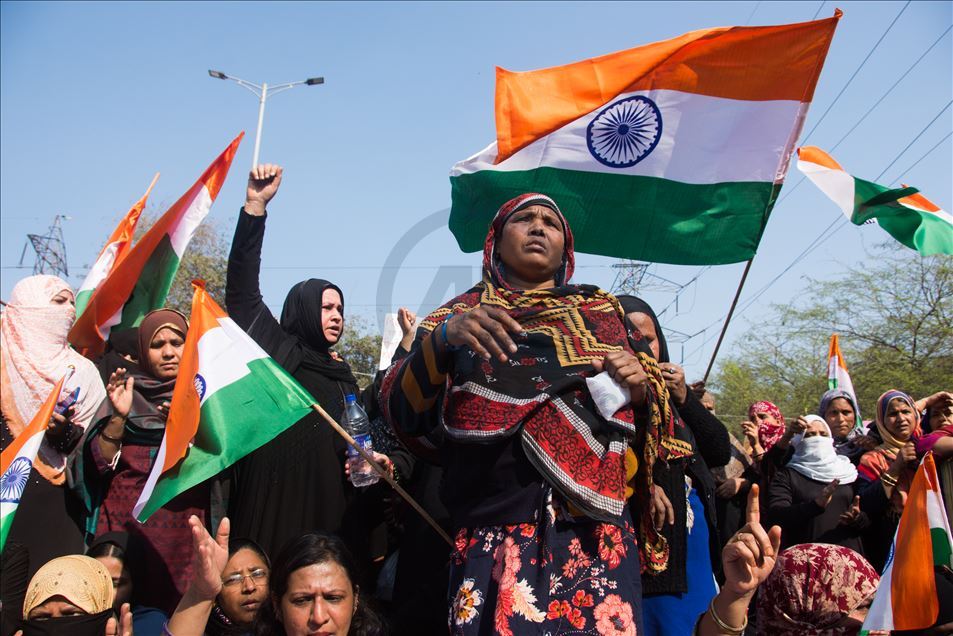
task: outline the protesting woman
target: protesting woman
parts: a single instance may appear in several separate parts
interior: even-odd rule
[[[267,205],[276,194],[282,178],[282,168],[267,164],[254,167],[249,176],[245,204],[240,213],[228,261],[226,300],[229,316],[253,338],[264,350],[299,381],[333,419],[341,421],[347,394],[358,394],[358,386],[348,364],[330,349],[341,338],[344,328],[344,298],[342,290],[326,280],[310,279],[296,284],[287,294],[279,322],[265,304],[258,284]],[[235,534],[255,540],[269,554],[276,554],[288,540],[309,531],[341,532],[352,489],[345,479],[345,442],[315,413],[304,418],[265,445],[243,458],[234,468],[229,514]]]
[[[803,418],[807,423],[806,429],[792,440],[793,454],[790,460],[775,476],[771,484],[768,499],[771,520],[784,528],[782,547],[803,543],[826,543],[844,546],[863,554],[861,533],[868,521],[859,509],[859,498],[855,495],[858,485],[856,468],[847,457],[836,452],[830,430],[823,419],[815,415],[808,415]]]
[[[452,634],[545,632],[570,629],[579,634],[635,634],[640,622],[640,548],[644,549],[646,567],[664,569],[668,551],[649,522],[645,542],[639,546],[627,506],[629,480],[638,464],[637,489],[647,520],[648,492],[654,458],[680,457],[686,448],[670,438],[674,422],[663,377],[644,343],[628,339],[620,306],[612,296],[592,286],[569,284],[574,267],[573,234],[555,202],[542,194],[525,194],[506,203],[493,220],[484,246],[482,282],[429,315],[421,325],[411,353],[389,371],[382,387],[381,404],[390,422],[414,449],[433,450],[442,432],[443,442],[430,456],[444,463],[442,496],[457,532],[450,573]],[[603,418],[595,406],[585,379],[604,370],[621,386],[629,402]],[[637,454],[629,450],[630,439],[641,438]]]
[[[918,463],[914,444],[920,439],[920,417],[913,399],[907,394],[897,390],[890,390],[881,395],[877,402],[875,417],[876,428],[883,442],[873,450],[862,455],[858,468],[859,477],[864,482],[860,487],[861,505],[873,522],[864,538],[865,553],[873,566],[879,571],[883,569]]]
[[[77,461],[78,486],[88,508],[87,532],[90,537],[109,532],[126,532],[141,548],[141,557],[128,564],[137,583],[136,596],[141,605],[157,608],[167,614],[171,612],[189,580],[191,563],[187,549],[190,543],[189,517],[196,514],[208,520],[210,503],[209,486],[201,484],[181,494],[157,511],[142,525],[134,518],[132,512],[149,476],[165,431],[166,422],[188,328],[186,316],[172,309],[160,309],[145,315],[138,329],[138,355],[136,363],[128,361],[112,372],[107,386],[108,400],[102,404],[84,442],[83,454]]]
[[[42,564],[58,556],[83,551],[82,505],[65,486],[67,459],[73,452],[105,395],[103,384],[93,364],[70,348],[67,335],[75,319],[74,295],[69,285],[57,276],[40,275],[26,278],[16,283],[0,319],[0,410],[4,424],[2,434],[4,448],[28,426],[58,381],[72,370],[61,393],[63,399],[78,391],[76,402],[62,415],[55,413],[42,442],[27,481],[28,495],[22,498],[10,530],[9,542],[23,544],[28,550],[31,576]]]
[[[866,428],[858,425],[859,413],[855,397],[849,392],[843,389],[833,389],[824,393],[819,404],[818,415],[824,419],[828,426],[834,443],[834,447],[838,454],[847,457],[856,466],[862,455],[876,446],[877,441],[873,437],[866,435]]]
[[[667,634],[683,635],[691,631],[695,617],[703,611],[716,591],[714,573],[719,567],[720,546],[716,524],[715,486],[710,467],[726,465],[732,457],[727,429],[686,387],[683,369],[670,361],[665,338],[657,317],[649,305],[637,297],[620,295],[619,300],[627,318],[643,337],[659,364],[679,418],[675,426],[675,437],[691,448],[690,456],[655,466],[653,473],[655,489],[661,489],[672,508],[671,519],[653,518],[654,522],[668,541],[670,552],[668,566],[664,572],[645,574],[642,579],[645,632],[649,636]]]

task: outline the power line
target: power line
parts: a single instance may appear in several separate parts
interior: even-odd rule
[[[818,7],[814,15],[811,19],[812,21],[815,20],[820,13],[822,9],[826,3],[826,0],[823,0]]]
[[[831,222],[818,236],[814,238],[800,254],[778,274],[751,296],[743,301],[734,314],[738,317],[749,308],[769,289],[782,277],[814,250],[851,221],[845,217],[840,217]],[[879,180],[899,158],[909,150],[912,146],[953,103],[952,99],[919,132],[873,181]],[[689,340],[704,333],[724,320],[725,315],[688,337]],[[933,146],[910,167],[915,166],[934,150],[953,133],[949,133],[938,143]],[[689,357],[693,355],[707,344],[714,336],[703,341],[696,349],[689,353]],[[904,175],[906,171],[900,174],[897,179]]]
[[[891,86],[838,141],[830,148],[829,152],[833,152],[866,118],[908,75],[953,28],[952,24],[925,50],[913,64],[902,73]]]
[[[918,159],[906,169],[901,172],[890,184],[891,186],[897,182],[902,176],[910,173],[916,165],[917,165],[930,154],[939,147],[939,146],[953,135],[953,131],[950,131]]]
[[[813,133],[824,119],[865,65],[866,63],[887,35],[910,4],[912,0],[908,0],[871,49],[866,56],[841,89],[813,127],[804,138],[801,144],[803,145]]]
[[[761,4],[761,0],[758,0],[755,5],[753,9],[749,15],[745,23],[745,26],[748,26],[750,24],[751,20],[757,11]]]

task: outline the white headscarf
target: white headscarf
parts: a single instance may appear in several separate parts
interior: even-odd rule
[[[841,485],[853,483],[857,478],[857,469],[847,457],[837,454],[829,428],[824,419],[816,415],[805,415],[804,420],[819,423],[827,432],[827,436],[816,435],[806,438],[801,434],[796,435],[791,442],[796,451],[786,466],[812,480],[825,483],[838,479]]]

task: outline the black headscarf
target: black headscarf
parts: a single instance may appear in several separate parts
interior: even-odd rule
[[[333,357],[330,352],[331,345],[324,335],[322,325],[323,319],[322,298],[325,290],[332,289],[340,293],[343,315],[344,295],[340,288],[327,280],[319,279],[310,279],[298,283],[289,291],[284,303],[280,319],[280,324],[284,331],[296,338],[298,342],[285,345],[287,350],[278,352],[280,359],[284,360],[287,368],[294,369],[300,366],[335,380],[351,384],[357,384],[348,364],[344,361]]]
[[[655,328],[659,350],[658,363],[669,363],[670,359],[666,341],[658,319],[652,308],[643,300],[637,297],[629,295],[621,295],[617,297],[623,309],[625,315],[635,312],[642,313],[648,315],[651,319]]]

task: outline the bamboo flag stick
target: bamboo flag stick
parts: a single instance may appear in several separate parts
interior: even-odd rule
[[[418,502],[401,487],[397,483],[377,461],[359,445],[358,446],[348,432],[337,422],[318,404],[311,404],[312,408],[324,418],[339,435],[365,459],[375,472],[389,484],[406,502],[412,506],[449,546],[454,547],[454,543],[449,536],[431,516],[422,508]]]

